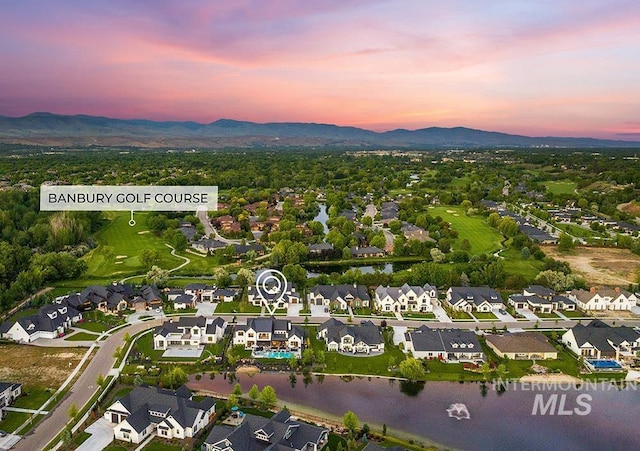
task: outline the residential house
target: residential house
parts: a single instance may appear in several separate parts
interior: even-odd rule
[[[131,302],[131,306],[138,311],[153,308],[161,307],[163,300],[162,296],[160,292],[156,287],[148,285],[144,285],[140,290],[137,296],[134,297]]]
[[[165,290],[165,295],[166,293],[167,300],[171,302],[185,293],[184,289],[174,288],[169,289]]]
[[[72,325],[82,320],[82,314],[73,307],[63,301],[61,303],[49,304],[40,308],[36,314],[25,316],[12,321],[5,321],[0,327],[0,336],[6,339],[24,343],[29,343],[34,341],[39,338],[57,338],[64,335],[65,330],[69,329]]]
[[[195,295],[189,295],[184,293],[173,299],[173,306],[174,310],[191,309],[196,307],[196,299],[197,299]]]
[[[463,329],[432,329],[424,325],[415,330],[404,334],[404,348],[405,352],[414,355],[412,356],[419,359],[440,360],[448,363],[463,362],[483,362],[485,357],[475,332]]]
[[[347,310],[349,306],[354,308],[369,307],[371,299],[366,286],[354,284],[342,284],[340,285],[316,285],[308,290],[307,297],[309,304],[316,305],[323,305],[335,310]]]
[[[537,296],[546,299],[551,300],[556,293],[552,290],[548,288],[541,285],[531,285],[523,290],[523,295],[528,296]]]
[[[599,320],[592,320],[589,324],[585,325],[579,324],[570,329],[562,335],[562,342],[573,351],[576,355],[587,358],[600,359],[612,359],[626,361],[630,361],[640,355],[640,333],[634,328],[626,326],[612,327]]]
[[[607,288],[599,288],[593,287],[588,291],[579,289],[575,289],[568,293],[568,297],[576,302],[577,306],[583,310],[628,310],[637,305],[638,297],[634,294],[617,287],[613,289]]]
[[[141,443],[154,434],[161,438],[182,440],[193,437],[210,423],[215,413],[215,403],[214,399],[207,397],[199,401],[193,401],[191,392],[184,386],[175,391],[141,385],[135,388],[129,393],[109,406],[103,417],[114,426],[115,439],[132,443]]]
[[[549,343],[546,337],[541,332],[522,332],[518,333],[511,333],[500,335],[492,335],[490,334],[486,336],[486,344],[495,352],[498,357],[502,358],[506,357],[513,360],[557,359],[558,355],[557,349]]]
[[[219,249],[223,249],[228,245],[222,241],[206,238],[205,238],[192,242],[191,246],[196,250],[203,253],[212,253]]]
[[[299,304],[301,301],[300,295],[295,286],[292,282],[287,282],[285,287],[283,288],[273,284],[263,289],[258,290],[254,284],[250,285],[247,290],[248,294],[248,302],[255,306],[261,306],[265,302],[269,304],[272,308],[279,309],[287,309],[290,304]]]
[[[495,290],[488,287],[452,287],[447,291],[446,298],[446,303],[452,308],[457,311],[464,311],[469,313],[473,311],[480,312],[490,312],[495,309],[504,308],[503,300],[500,294]]]
[[[246,324],[239,324],[235,326],[233,338],[233,345],[242,345],[247,349],[253,349],[260,348],[284,350],[301,350],[304,340],[304,331],[300,326],[294,325],[288,320],[281,319],[277,319],[273,317],[259,317],[257,318],[248,318]]]
[[[556,295],[552,297],[552,302],[558,305],[558,310],[571,311],[576,311],[577,307],[576,302],[563,295]]]
[[[534,295],[510,295],[508,299],[508,303],[517,309],[527,309],[539,313],[550,313],[553,311],[558,309],[558,305],[551,300]]]
[[[234,290],[230,289],[219,288],[212,292],[211,298],[213,302],[232,302],[238,294],[238,292]]]
[[[305,423],[295,419],[286,409],[269,418],[246,413],[242,418],[242,422],[238,426],[218,425],[214,426],[202,445],[201,451],[260,451],[264,450],[283,451],[318,451],[324,448],[328,441],[329,430],[321,427]]]
[[[318,258],[329,257],[334,254],[334,248],[332,244],[324,242],[320,243],[308,245],[308,250],[309,258]]]
[[[22,384],[17,383],[5,382],[0,382],[0,420],[4,419],[5,412],[5,408],[13,404],[14,400],[21,395],[22,391]]]
[[[369,321],[365,321],[358,325],[347,325],[336,319],[332,318],[318,326],[318,339],[323,339],[327,346],[328,351],[336,351],[354,353],[362,353],[367,354],[384,352],[384,340],[379,327]]]
[[[412,240],[416,240],[422,242],[435,242],[434,238],[431,238],[428,231],[422,228],[406,222],[404,222],[402,226],[401,231],[406,239],[407,241]]]
[[[417,286],[410,286],[406,283],[400,287],[388,287],[381,286],[377,287],[374,293],[374,308],[383,312],[433,312],[433,304],[437,304],[437,289],[427,283],[423,287]]]
[[[351,258],[363,258],[384,257],[386,252],[384,250],[374,246],[368,246],[362,247],[356,246],[350,248]]]
[[[195,296],[197,302],[212,302],[213,298],[213,294],[217,288],[215,286],[211,286],[203,283],[192,283],[185,285],[184,290],[186,294]]]
[[[196,317],[179,317],[177,321],[173,319],[165,322],[154,330],[153,339],[153,345],[155,350],[166,350],[173,346],[188,347],[197,347],[204,344],[216,343],[223,338],[228,323],[220,317],[214,318]]]

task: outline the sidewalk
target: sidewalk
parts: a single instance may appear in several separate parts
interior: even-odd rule
[[[450,322],[448,323],[454,322],[447,316],[446,312],[442,306],[438,305],[434,305],[433,308],[433,312],[439,322]]]

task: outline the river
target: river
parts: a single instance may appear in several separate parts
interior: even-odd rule
[[[316,217],[312,220],[321,222],[324,228],[324,234],[326,235],[329,231],[329,229],[327,225],[327,221],[329,218],[327,213],[327,209],[325,204],[319,204],[320,210]]]
[[[349,382],[333,376],[326,376],[322,382],[315,377],[305,386],[302,375],[297,375],[297,383],[292,387],[287,373],[263,373],[252,376],[238,375],[245,394],[255,382],[260,389],[265,385],[273,385],[280,401],[309,406],[341,417],[348,409],[354,411],[361,421],[401,430],[450,447],[473,450],[497,449],[502,450],[553,450],[640,449],[640,433],[638,427],[640,416],[640,387],[631,385],[620,390],[609,384],[594,384],[577,389],[568,385],[553,388],[528,384],[513,384],[501,395],[489,384],[483,394],[482,385],[478,383],[430,382],[416,387],[410,395],[404,393],[399,382],[379,379],[356,378]],[[199,382],[192,378],[189,386],[194,389],[206,389],[220,393],[230,393],[236,381],[230,382],[219,374],[213,381],[205,374]],[[447,410],[453,403],[464,403],[470,414],[470,419],[457,419],[449,416]],[[556,410],[552,416],[549,409],[543,416],[541,408],[533,415],[536,395],[545,405],[556,398]],[[564,396],[564,409],[560,408]]]

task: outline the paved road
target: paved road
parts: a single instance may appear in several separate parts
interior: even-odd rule
[[[197,216],[203,225],[205,230],[205,235],[213,239],[223,242],[227,244],[240,244],[242,240],[234,239],[228,239],[220,235],[212,224],[208,216],[208,211],[200,208],[197,212]]]
[[[59,404],[27,435],[16,445],[15,450],[31,451],[43,449],[66,425],[69,419],[67,412],[74,403],[79,409],[88,402],[96,391],[96,380],[99,374],[106,376],[111,369],[114,363],[113,355],[117,347],[122,345],[124,335],[128,333],[132,335],[140,331],[155,327],[162,323],[158,320],[154,320],[129,326],[121,329],[102,342],[97,352],[93,357],[87,367],[79,377],[63,401]]]

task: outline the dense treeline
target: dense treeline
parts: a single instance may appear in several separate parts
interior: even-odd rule
[[[34,292],[48,282],[76,277],[84,271],[86,264],[78,258],[89,250],[91,243],[91,236],[101,225],[101,215],[96,212],[56,212],[52,213],[39,211],[39,193],[35,190],[8,189],[0,192],[0,302],[3,309],[11,306]]]

